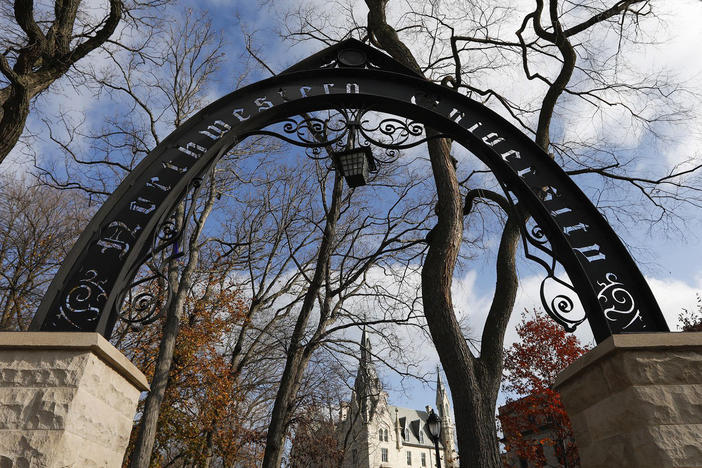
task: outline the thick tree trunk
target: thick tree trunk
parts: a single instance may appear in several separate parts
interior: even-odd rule
[[[1,163],[14,147],[19,139],[24,129],[27,118],[29,114],[29,106],[30,102],[29,95],[22,86],[14,86],[10,88],[9,96],[6,101],[2,103],[2,114],[0,114],[0,161]]]
[[[281,466],[287,426],[295,397],[299,388],[302,376],[309,360],[305,355],[303,347],[298,347],[297,353],[288,355],[285,368],[273,408],[271,422],[269,424],[262,468],[277,468]]]
[[[450,362],[444,364],[444,356],[449,353],[444,346],[437,344],[437,349],[445,369],[453,397],[459,453],[468,455],[460,458],[460,467],[483,468],[501,468],[495,416],[496,402],[500,385],[503,364],[502,351],[505,330],[513,308],[518,285],[516,270],[516,253],[520,237],[519,218],[513,215],[509,217],[503,231],[497,258],[497,279],[494,297],[483,334],[480,359],[472,360],[471,370],[466,375],[455,371],[459,367]]]
[[[205,437],[205,459],[201,468],[209,468],[211,464],[213,458],[214,436],[214,430],[207,430]]]
[[[456,414],[456,431],[457,435],[460,467],[483,468],[503,468],[499,455],[497,433],[494,414],[495,410],[494,403],[490,404],[481,392],[480,387],[468,389],[461,394],[453,396],[454,410]]]
[[[160,413],[160,407],[164,397],[170,371],[172,365],[176,339],[180,328],[180,321],[184,307],[187,288],[182,288],[181,284],[188,278],[179,277],[177,268],[169,265],[168,279],[171,296],[170,300],[166,305],[166,320],[164,324],[155,371],[151,383],[151,388],[146,400],[137,438],[131,457],[130,468],[148,468],[156,436],[158,417]],[[184,223],[184,205],[180,203],[176,216],[180,223]]]
[[[424,311],[431,334],[452,392],[456,422],[457,436],[461,467],[488,468],[501,467],[494,419],[496,392],[486,392],[486,387],[492,389],[491,380],[499,382],[500,374],[494,375],[492,370],[484,368],[482,363],[473,357],[454,314],[451,295],[452,276],[462,238],[463,224],[463,209],[456,175],[449,153],[448,143],[444,141],[435,141],[428,145],[439,199],[438,208],[438,221],[432,233],[429,250],[422,271],[422,287]]]
[[[497,282],[495,296],[486,322],[482,340],[480,358],[473,357],[454,314],[451,293],[453,274],[462,239],[464,214],[461,194],[450,152],[450,142],[446,140],[433,140],[428,143],[429,154],[438,197],[437,210],[437,223],[429,237],[429,248],[422,270],[422,291],[424,311],[432,338],[447,376],[453,399],[461,467],[482,468],[497,468],[502,466],[499,453],[495,419],[495,405],[501,377],[504,332],[511,313],[517,288],[515,257],[519,236],[519,223],[511,215],[504,230],[497,258]],[[421,70],[408,48],[401,42],[393,28],[387,24],[385,16],[386,1],[381,0],[365,0],[369,8],[368,24],[373,42],[390,53],[393,57],[414,70]]]
[[[27,0],[16,0],[11,10],[16,24],[25,34],[15,59],[15,63],[11,66],[4,51],[0,56],[0,72],[10,84],[0,91],[0,164],[14,147],[22,133],[29,113],[29,103],[32,98],[49,87],[52,83],[63,75],[79,60],[95,49],[103,45],[113,33],[121,20],[124,8],[123,0],[109,0],[109,10],[107,16],[101,19],[88,34],[77,35],[75,31],[81,29],[76,20],[83,17],[78,13],[81,0],[73,0],[55,1],[54,19],[49,24],[42,16],[39,22],[35,16],[34,2]]]

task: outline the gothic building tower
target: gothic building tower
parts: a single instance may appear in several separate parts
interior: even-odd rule
[[[361,341],[359,365],[350,402],[341,408],[340,422],[337,428],[337,440],[344,453],[343,468],[426,468],[435,466],[435,453],[434,444],[428,431],[427,420],[431,409],[428,405],[424,411],[389,405],[388,394],[383,389],[373,362],[370,342],[364,330]],[[443,468],[458,468],[457,454],[455,450],[454,431],[448,395],[440,377],[437,375],[436,410],[442,421],[442,428],[439,445]]]
[[[379,403],[383,395],[382,387],[377,375],[374,364],[372,363],[371,344],[364,329],[362,334],[361,343],[359,366],[354,386],[354,390],[356,405],[360,414],[362,421],[366,424],[374,418]]]
[[[444,454],[447,460],[451,461],[455,461],[455,466],[458,466],[457,459],[457,455],[454,444],[455,436],[454,425],[452,419],[452,412],[450,408],[448,395],[441,379],[441,375],[439,367],[437,365],[437,377],[436,400],[437,413],[441,419],[441,430],[440,434],[441,444],[444,448]],[[447,466],[454,466],[448,464],[447,462]]]

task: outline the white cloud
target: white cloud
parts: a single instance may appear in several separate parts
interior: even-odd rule
[[[684,309],[695,310],[696,306],[696,293],[702,293],[702,270],[690,283],[674,278],[667,279],[646,278],[671,330],[675,331],[679,329],[679,323],[678,316]]]

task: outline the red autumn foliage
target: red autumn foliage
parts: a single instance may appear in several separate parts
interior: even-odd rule
[[[338,467],[343,459],[344,452],[337,439],[337,429],[332,419],[323,417],[319,408],[308,408],[296,417],[294,435],[289,466],[293,468],[306,468],[311,466],[324,467]]]
[[[580,343],[574,335],[566,333],[564,329],[544,314],[534,311],[533,315],[522,314],[522,320],[516,330],[520,340],[505,351],[503,389],[521,398],[510,400],[501,408],[499,417],[507,451],[514,453],[534,467],[546,467],[547,461],[546,447],[551,447],[560,465],[570,467],[579,466],[579,459],[569,419],[561,402],[559,394],[551,388],[558,374],[590,348]]]

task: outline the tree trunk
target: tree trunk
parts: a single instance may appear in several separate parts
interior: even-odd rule
[[[159,353],[153,378],[151,384],[151,389],[146,400],[135,448],[131,458],[130,468],[148,468],[149,466],[156,435],[158,418],[168,381],[169,372],[172,364],[176,338],[178,333],[180,318],[182,314],[184,302],[184,295],[180,298],[175,298],[168,309],[163,335],[159,348]]]
[[[15,1],[9,18],[11,27],[15,26],[12,20],[24,31],[14,64],[11,66],[5,54],[0,54],[0,72],[9,84],[0,90],[0,164],[17,142],[23,132],[29,111],[30,100],[67,72],[76,62],[106,42],[115,30],[122,18],[124,7],[124,0],[109,0],[109,9],[107,15],[91,28],[89,33],[77,34],[85,18],[77,13],[81,0],[54,1],[54,18],[48,22],[42,15],[35,13],[33,1]]]
[[[202,468],[209,468],[211,464],[213,458],[213,454],[214,430],[207,430],[205,438],[205,459],[203,463]]]
[[[288,355],[285,368],[276,397],[268,430],[262,468],[277,468],[281,466],[288,421],[292,410],[294,399],[297,393],[304,370],[309,360],[305,358],[303,347],[298,347],[297,352]]]
[[[178,270],[174,264],[169,265],[168,278],[170,291],[174,291],[171,299],[167,305],[167,313],[154,374],[151,384],[151,390],[147,397],[137,439],[131,459],[130,468],[148,468],[154,446],[160,409],[164,396],[173,359],[175,344],[185,303],[199,260],[200,248],[197,243],[205,222],[213,208],[216,190],[211,185],[206,203],[196,222],[196,226],[190,236],[188,245],[189,255],[187,263],[179,278]],[[189,221],[185,217],[185,207],[182,202],[178,207],[176,213],[176,218],[183,225]],[[210,175],[210,184],[214,184],[213,175]]]
[[[130,468],[145,468],[149,467],[156,435],[158,418],[161,404],[164,398],[174,354],[175,344],[180,325],[180,320],[184,307],[187,288],[181,288],[180,284],[187,278],[179,277],[176,265],[169,265],[168,277],[169,289],[171,293],[170,299],[166,306],[166,319],[163,329],[155,371],[151,383],[151,388],[146,400],[144,409],[139,428],[139,432],[131,458]],[[182,203],[178,206],[176,216],[180,223],[188,222],[184,218],[184,206]]]
[[[447,376],[453,397],[459,453],[464,455],[459,459],[461,467],[489,468],[501,468],[494,416],[496,395],[486,394],[483,384],[496,379],[498,383],[500,376],[490,375],[472,355],[454,314],[451,293],[453,272],[462,239],[463,225],[463,208],[454,167],[451,161],[447,140],[435,140],[429,144],[430,157],[439,199],[438,208],[438,221],[432,233],[429,249],[422,271],[422,287],[424,311],[432,338]]]
[[[422,270],[422,292],[424,312],[431,335],[447,377],[453,399],[461,467],[482,468],[501,468],[495,420],[495,407],[501,377],[503,337],[516,297],[517,284],[515,256],[519,238],[519,221],[507,210],[510,215],[501,240],[497,261],[497,282],[495,294],[482,337],[480,359],[473,356],[454,314],[451,293],[453,273],[462,241],[463,227],[463,204],[454,164],[450,155],[450,142],[446,140],[433,140],[427,143],[438,197],[437,208],[437,223],[428,238],[429,248]],[[401,42],[393,28],[387,24],[385,14],[386,2],[381,0],[366,0],[369,10],[368,23],[371,40],[399,61],[414,70],[421,70],[408,48]],[[428,136],[433,132],[427,129]]]
[[[483,468],[502,468],[499,452],[495,414],[496,403],[502,374],[502,346],[505,330],[513,308],[518,284],[516,273],[516,253],[520,237],[519,218],[513,215],[508,218],[503,232],[498,252],[497,263],[497,281],[495,293],[482,338],[480,359],[471,358],[460,362],[446,361],[446,357],[452,359],[452,352],[446,344],[435,340],[432,325],[430,328],[452,392],[452,399],[456,416],[456,426],[459,454],[470,454],[460,458],[460,467]],[[440,322],[437,326],[446,325]]]
[[[325,229],[321,243],[313,277],[303,299],[303,304],[292,335],[287,355],[286,363],[276,397],[268,430],[262,468],[279,468],[281,465],[287,426],[295,397],[311,354],[311,348],[316,345],[310,342],[306,345],[302,345],[305,330],[319,290],[327,271],[332,251],[332,245],[336,236],[336,227],[341,208],[340,203],[343,185],[343,178],[336,172],[332,194],[332,201],[325,224]]]
[[[24,129],[26,121],[30,111],[29,106],[30,102],[29,97],[29,93],[25,91],[24,87],[18,86],[12,86],[8,97],[2,106],[2,113],[0,116],[0,161],[1,163],[14,147],[19,139]]]

